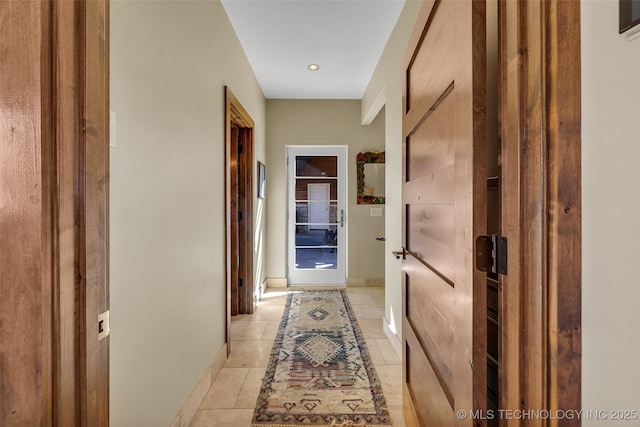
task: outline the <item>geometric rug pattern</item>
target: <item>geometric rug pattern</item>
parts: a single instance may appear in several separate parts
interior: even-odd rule
[[[347,426],[389,427],[391,422],[381,386],[345,290],[302,290],[291,292],[288,297],[283,316],[270,358],[254,413],[252,427],[285,427],[338,425]]]

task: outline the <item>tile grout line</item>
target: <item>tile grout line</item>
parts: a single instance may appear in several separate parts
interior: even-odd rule
[[[252,368],[248,368],[243,380],[242,384],[231,408],[232,409],[236,409],[236,404],[237,404],[245,384],[247,381],[248,376],[249,378],[249,373]]]

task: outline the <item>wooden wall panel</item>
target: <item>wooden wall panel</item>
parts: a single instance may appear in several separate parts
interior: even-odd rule
[[[2,359],[0,363],[0,425],[30,425],[53,426],[108,425],[108,338],[98,344],[97,317],[108,305],[108,1],[100,0],[92,2],[47,2],[13,1],[0,3],[0,43],[2,50],[0,89],[1,118],[0,151],[0,313],[2,317],[0,339]],[[101,11],[91,15],[86,12],[93,8]],[[94,287],[85,293],[85,286]]]
[[[47,107],[51,105],[49,72],[50,12],[48,2],[25,2],[10,1],[0,3],[0,43],[2,54],[0,64],[0,330],[0,425],[50,425],[52,412],[51,367],[52,266],[47,254],[51,254],[51,203],[44,191],[51,188],[47,164],[51,159],[51,118]]]
[[[581,261],[581,128],[580,15],[580,4],[578,0],[550,2],[545,18],[548,29],[547,67],[552,78],[548,79],[548,101],[550,106],[547,117],[548,129],[548,190],[551,201],[549,205],[549,303],[549,324],[550,346],[548,358],[551,388],[548,407],[552,410],[569,408],[576,410],[581,410]],[[578,426],[581,422],[574,420],[563,420],[557,423],[562,426]]]
[[[77,17],[83,4],[70,2],[54,2],[57,30],[55,34],[57,47],[54,57],[54,63],[57,92],[54,102],[57,119],[56,128],[57,172],[57,187],[50,188],[50,194],[55,197],[58,208],[54,226],[57,230],[58,254],[57,276],[54,285],[54,323],[58,340],[58,350],[54,352],[55,392],[57,396],[53,424],[73,426],[79,424],[79,404],[76,397],[80,394],[79,383],[80,348],[82,341],[78,339],[79,318],[68,313],[79,313],[81,309],[79,294],[82,274],[79,256],[81,251],[79,230],[81,210],[80,185],[78,177],[82,163],[80,150],[84,141],[82,127],[83,93],[81,69],[83,58],[78,54],[84,51],[82,35],[79,31]]]
[[[547,371],[546,361],[547,343],[546,291],[543,284],[546,280],[547,268],[545,256],[545,231],[547,219],[545,213],[545,192],[543,184],[546,146],[539,130],[545,126],[543,115],[546,101],[543,89],[544,83],[542,69],[542,40],[541,36],[543,29],[542,10],[545,6],[543,2],[526,2],[522,6],[527,19],[521,29],[523,40],[531,44],[521,62],[523,77],[521,89],[525,98],[521,117],[523,128],[521,149],[529,155],[520,156],[521,169],[519,173],[524,185],[520,195],[520,202],[523,210],[528,215],[523,225],[528,231],[521,234],[523,249],[527,256],[527,261],[522,268],[522,280],[531,286],[523,286],[523,316],[525,320],[522,337],[524,346],[535,351],[523,352],[523,396],[527,409],[548,409],[546,404],[548,387],[546,375],[540,375]],[[534,424],[542,425],[539,419]]]
[[[519,82],[520,78],[519,23],[518,2],[503,1],[499,4],[500,46],[499,60],[501,81],[499,107],[501,146],[502,190],[502,204],[501,234],[508,238],[508,252],[512,257],[508,265],[508,276],[500,276],[499,322],[501,326],[500,333],[500,351],[501,357],[499,365],[500,408],[519,408],[521,403],[520,380],[521,362],[520,358],[522,320],[521,313],[521,271],[522,257],[512,255],[519,254],[520,246],[521,208],[518,201],[521,188],[519,172],[520,140],[520,128],[519,124],[520,104]],[[502,420],[502,426],[516,427],[520,425],[520,420]]]
[[[85,370],[80,376],[84,400],[81,404],[83,424],[108,427],[109,423],[109,338],[97,340],[98,315],[109,309],[108,263],[109,255],[109,53],[109,4],[107,0],[92,0],[86,2],[81,10],[84,17],[85,56],[84,69],[84,122],[85,138],[83,163],[84,169],[84,210],[81,215],[84,219],[84,228],[81,232],[81,240],[84,244],[85,280],[81,289],[84,289],[84,315],[81,321],[81,330],[87,343],[80,355],[86,359],[82,365]]]
[[[487,9],[485,1],[472,1],[470,8],[466,9],[471,23],[467,36],[471,45],[470,71],[460,66],[460,74],[467,76],[472,87],[466,94],[471,97],[471,108],[466,112],[472,116],[470,132],[472,136],[472,153],[468,161],[472,166],[472,182],[471,211],[473,220],[470,228],[473,236],[487,235],[487,137],[488,133],[487,96]],[[466,401],[459,401],[459,408],[468,407],[487,412],[487,366],[486,362],[487,348],[487,296],[486,275],[473,266],[469,272],[472,285],[468,292],[474,301],[470,304],[472,328],[464,332],[472,343],[472,347],[468,349],[471,353],[471,370],[470,385],[473,391]],[[470,251],[466,253],[471,259],[456,258],[459,269],[469,264],[473,264],[475,239],[472,240]],[[466,229],[456,235],[458,239],[457,245],[464,245],[463,241]],[[465,161],[461,161],[460,169],[464,168]],[[457,46],[456,50],[461,50],[463,46]],[[462,2],[456,2],[461,9]],[[456,82],[461,80],[456,76]]]
[[[500,2],[501,54],[501,114],[503,189],[502,234],[509,239],[509,275],[500,278],[502,292],[500,319],[502,326],[500,379],[501,407],[511,409],[580,410],[581,371],[580,294],[581,290],[580,135],[580,32],[579,28],[580,6],[578,1],[554,1]],[[582,422],[578,419],[548,420],[546,419],[504,420],[502,426],[577,426]]]

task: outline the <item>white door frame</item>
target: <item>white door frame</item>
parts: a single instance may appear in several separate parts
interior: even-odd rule
[[[347,221],[347,160],[348,146],[286,146],[287,170],[287,285],[335,285],[342,286],[346,285],[347,261],[347,240],[348,230]],[[296,268],[296,193],[295,189],[296,173],[295,160],[296,156],[337,156],[338,162],[337,201],[337,222],[332,224],[337,227],[337,269],[312,269]]]

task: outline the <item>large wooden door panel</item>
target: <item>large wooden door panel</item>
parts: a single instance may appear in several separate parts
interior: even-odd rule
[[[452,407],[453,403],[452,385],[453,381],[453,362],[455,358],[455,333],[453,320],[454,295],[453,288],[444,282],[440,277],[416,260],[409,257],[405,266],[405,289],[406,307],[405,311],[406,321],[405,330],[410,338],[420,345],[416,349],[422,351],[429,366],[438,380],[439,387]]]
[[[422,119],[426,122],[421,125],[416,125],[410,135],[407,142],[407,148],[409,154],[406,175],[408,180],[438,172],[455,162],[454,146],[452,142],[455,130],[452,118],[455,112],[455,105],[453,97],[448,96],[454,87],[449,85],[433,105],[432,103],[427,111],[427,116]],[[431,144],[411,144],[410,141],[423,141],[428,140],[435,142]]]
[[[418,423],[423,426],[471,425],[471,420],[456,416],[456,411],[480,409],[473,401],[482,401],[486,387],[473,387],[486,370],[476,361],[478,349],[487,349],[480,337],[484,332],[475,320],[486,313],[486,302],[474,286],[482,279],[473,266],[473,250],[475,237],[486,229],[485,149],[486,127],[484,120],[486,62],[484,2],[467,0],[441,0],[433,3],[425,2],[405,58],[406,67],[404,133],[404,183],[403,187],[405,259],[403,263],[404,278],[403,303],[404,308],[403,331],[405,337],[404,376]]]
[[[438,1],[434,2],[425,2],[423,8],[432,10],[424,32],[410,64],[408,65],[406,73],[406,83],[407,89],[405,101],[407,110],[403,126],[405,135],[415,128],[418,122],[424,118],[424,114],[443,96],[454,79],[454,64],[450,59],[454,41],[454,28],[452,24],[454,9],[454,2],[446,1]]]
[[[412,398],[415,396],[429,396],[429,405],[414,405],[415,411],[419,420],[425,420],[429,420],[429,424],[425,424],[421,421],[421,425],[430,427],[451,426],[454,419],[454,413],[451,402],[451,397],[446,395],[442,388],[442,382],[432,368],[428,360],[424,356],[424,351],[419,343],[414,336],[410,334],[406,337],[404,353],[406,372],[406,382]]]
[[[406,222],[407,226],[406,246],[418,260],[426,264],[443,279],[443,284],[452,283],[455,272],[454,253],[455,213],[453,204],[432,204],[416,204],[407,206]]]

